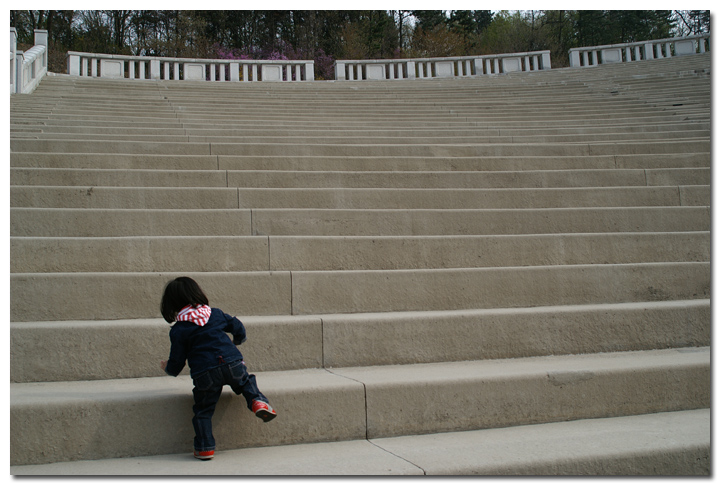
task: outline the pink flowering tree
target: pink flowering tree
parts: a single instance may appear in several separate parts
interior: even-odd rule
[[[296,60],[313,59],[315,66],[315,74],[316,78],[321,80],[334,79],[334,59],[330,56],[325,54],[324,49],[319,49],[313,54],[300,50],[296,50],[289,44],[281,40],[278,45],[264,49],[255,47],[243,48],[229,48],[216,44],[213,47],[217,59],[244,60],[248,60],[252,59],[261,60]]]

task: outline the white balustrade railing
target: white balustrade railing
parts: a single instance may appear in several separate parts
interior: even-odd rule
[[[285,82],[314,80],[314,62],[310,60],[248,60],[202,59],[134,56],[72,52],[67,53],[68,67],[68,74],[74,76],[147,80],[227,81],[231,82],[242,81],[274,81]]]
[[[17,33],[15,28],[11,27],[10,32],[10,93],[13,94],[17,92]]]
[[[26,52],[17,50],[17,36],[15,28],[11,28],[10,38],[11,42],[10,55],[10,93],[22,93],[27,94],[33,92],[43,77],[47,74],[48,58],[48,50],[47,46],[48,38],[47,30],[35,30],[34,37],[34,46]]]
[[[570,67],[590,67],[605,64],[629,62],[703,53],[709,50],[710,34],[698,35],[654,40],[648,41],[576,48],[570,49]]]
[[[335,80],[387,80],[466,77],[501,74],[514,72],[546,70],[551,68],[550,51],[537,51],[533,52],[477,56],[401,59],[345,60],[339,60],[335,62]]]

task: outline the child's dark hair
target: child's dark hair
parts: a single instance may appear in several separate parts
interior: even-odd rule
[[[171,281],[166,285],[161,302],[161,313],[164,319],[169,323],[174,322],[179,311],[187,305],[208,305],[208,299],[198,284],[191,278],[183,276]]]

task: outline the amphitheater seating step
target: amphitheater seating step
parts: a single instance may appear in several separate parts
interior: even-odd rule
[[[123,475],[130,469],[143,476],[240,475],[322,476],[401,475],[479,475],[590,476],[605,475],[632,476],[636,475],[657,476],[677,474],[676,463],[681,462],[684,475],[706,475],[710,474],[710,414],[708,410],[696,410],[647,415],[607,418],[504,428],[328,443],[303,444],[218,451],[211,463],[201,463],[184,454],[108,459],[10,467],[13,475]]]

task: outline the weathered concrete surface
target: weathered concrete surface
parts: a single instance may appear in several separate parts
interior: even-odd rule
[[[155,318],[159,315],[159,307],[163,289],[169,280],[185,275],[195,278],[207,295],[211,304],[233,314],[250,315],[287,315],[291,313],[291,280],[289,272],[272,272],[160,273],[16,273],[11,276],[10,291],[13,304],[11,311],[11,321],[80,320],[93,320]],[[92,302],[92,304],[78,304],[78,302]]]
[[[618,233],[482,236],[391,236],[383,237],[361,236],[356,237],[270,236],[270,269],[275,270],[361,270],[455,268],[585,264],[608,264],[646,262],[692,261],[709,261],[709,232],[698,231],[673,233]]]
[[[12,167],[67,168],[76,168],[95,169],[99,167],[105,167],[109,169],[126,169],[130,170],[149,169],[184,170],[216,170],[218,166],[218,157],[209,155],[159,155],[114,153],[104,154],[81,153],[45,152],[12,152],[10,158]]]
[[[160,210],[146,209],[67,209],[45,208],[10,208],[10,236],[31,237],[113,237],[136,236],[251,236],[251,211],[246,209],[195,209],[191,210],[171,209]]]
[[[710,409],[522,426],[507,428],[365,440],[218,451],[211,462],[198,462],[189,453],[58,463],[43,465],[10,466],[11,475],[179,475],[183,476],[200,475],[420,475],[615,475],[620,476],[643,475],[709,475],[711,466],[710,433]]]
[[[292,297],[293,314],[388,312],[397,311],[499,308],[600,303],[708,298],[710,294],[710,263],[648,263],[623,265],[593,265],[431,270],[293,272]]]
[[[591,265],[374,271],[314,271],[185,273],[197,279],[214,305],[237,314],[271,315],[442,310],[629,302],[708,298],[710,294],[710,264],[706,262],[650,263],[615,265]],[[146,318],[156,317],[161,293],[165,283],[180,273],[12,273],[10,278],[11,321],[76,320]],[[78,305],[77,301],[95,301],[97,305]]]
[[[62,139],[56,140],[39,140],[13,139],[10,143],[10,149],[14,152],[53,152],[76,153],[132,153],[165,155],[169,154],[186,155],[212,155],[209,143],[200,143],[150,142],[118,141],[102,141],[98,142]]]
[[[395,456],[400,456],[419,467],[428,475],[533,475],[634,476],[709,475],[711,468],[710,429],[710,409],[701,410],[553,423],[547,425],[521,426],[509,428],[381,439],[371,441]]]
[[[166,375],[159,367],[159,360],[166,360],[170,350],[169,331],[171,327],[161,318],[151,319],[96,321],[68,321],[11,323],[10,352],[10,382],[39,382],[156,377]],[[252,371],[269,371],[320,368],[323,364],[322,320],[316,316],[238,316],[247,328],[248,339],[240,348],[246,363]]]
[[[300,316],[239,316],[248,329],[248,340],[240,348],[248,365],[255,371],[268,371],[326,367],[343,367],[526,357],[530,356],[609,352],[710,345],[710,300],[681,301],[629,303],[554,307],[433,312],[411,312]],[[11,323],[10,377],[12,382],[30,382],[151,377],[164,375],[157,364],[169,351],[168,326],[161,318],[142,320],[22,322]]]
[[[223,448],[250,447],[322,441],[369,438],[592,418],[705,408],[710,406],[710,348],[692,348],[657,351],[526,358],[509,361],[466,362],[258,373],[258,382],[279,413],[278,418],[266,425],[245,410],[245,400],[233,397],[226,388],[214,418],[215,437]],[[192,439],[190,378],[156,378],[50,383],[11,384],[11,463],[15,465],[180,452],[187,449]],[[68,441],[77,444],[70,449],[62,444]],[[453,408],[448,408],[447,396],[451,395]]]
[[[194,272],[237,271],[428,269],[583,264],[620,264],[645,262],[708,261],[710,257],[710,233],[705,231],[670,233],[613,233],[546,235],[466,236],[336,236],[317,237],[313,236],[202,236],[97,238],[13,237],[10,242],[10,273],[80,272],[144,272],[184,270]]]
[[[703,185],[710,185],[710,168],[698,168],[601,170],[487,171],[418,171],[408,172],[366,171],[277,171],[236,170],[232,171],[208,170],[106,169],[54,168],[17,168],[10,168],[10,183],[14,186],[174,187],[300,188],[385,188],[468,189],[475,188],[498,189],[583,187],[594,188],[605,187]]]
[[[704,408],[710,407],[710,350],[706,348],[660,350],[640,352],[538,357],[498,361],[475,361],[397,366],[379,366],[333,369],[334,373],[363,383],[366,389],[368,429],[368,437],[373,438],[526,424]]]
[[[99,166],[111,169],[233,170],[361,171],[506,171],[529,170],[569,170],[618,169],[705,168],[710,166],[710,153],[684,153],[576,156],[530,156],[436,157],[419,157],[399,156],[395,157],[329,156],[305,156],[290,154],[284,156],[218,155],[163,155],[103,153],[11,152],[10,157],[12,167],[66,168],[95,168]]]
[[[406,364],[512,358],[545,355],[578,354],[710,345],[711,320],[709,299],[684,301],[650,302],[509,309],[328,315],[321,315],[323,330],[324,367],[343,367]]]
[[[39,465],[10,466],[10,473],[15,476],[32,475],[92,475],[97,476],[110,475],[114,476],[129,475],[156,476],[222,476],[239,475],[256,476],[260,475],[283,476],[309,475],[313,476],[422,475],[422,470],[404,459],[387,452],[371,442],[364,440],[318,443],[241,449],[217,450],[212,461],[202,462],[193,458],[191,453],[82,461],[67,462]]]
[[[306,208],[341,210],[365,209],[384,210],[402,209],[467,210],[477,209],[619,207],[671,207],[681,205],[679,187],[636,187],[580,188],[461,189],[341,188],[249,188],[129,187],[68,187],[27,185],[11,187],[10,198],[12,207],[126,209],[163,209]],[[694,198],[686,198],[686,205],[710,206],[709,185],[703,198],[699,192]]]
[[[187,452],[192,449],[192,382],[188,376],[152,378],[17,384],[11,384],[10,461],[14,464],[33,464],[75,460]],[[258,385],[277,410],[279,416],[270,423],[263,423],[250,412],[244,399],[225,387],[213,419],[213,433],[221,450],[296,443],[361,439],[365,437],[365,410],[363,384],[320,370],[309,370],[257,373]]]
[[[11,168],[10,185],[63,186],[95,186],[148,187],[228,187],[226,172],[217,170],[192,170],[170,169],[166,170],[148,169],[114,169],[106,168],[102,169],[80,168]]]
[[[710,207],[697,206],[691,207],[672,207],[574,208],[547,209],[401,210],[386,210],[236,209],[181,210],[177,209],[83,209],[30,208],[10,208],[10,236],[31,237],[109,237],[132,236],[221,236],[282,235],[343,236],[458,235],[557,234],[580,233],[708,231],[710,227]]]
[[[379,236],[404,235],[482,235],[635,232],[709,231],[710,227],[710,213],[708,207],[648,207],[592,208],[436,210],[424,209],[391,210],[387,209],[346,210],[278,209],[253,209],[252,214],[253,235],[265,235],[361,236],[370,234]]]
[[[191,272],[248,271],[269,271],[269,237],[259,236],[235,237],[231,236],[200,236],[155,237],[149,236],[119,238],[107,237],[94,238],[80,237],[59,237],[10,238],[11,272],[27,273],[78,272],[170,272],[182,270]],[[37,254],[42,254],[44,258],[38,258]]]

